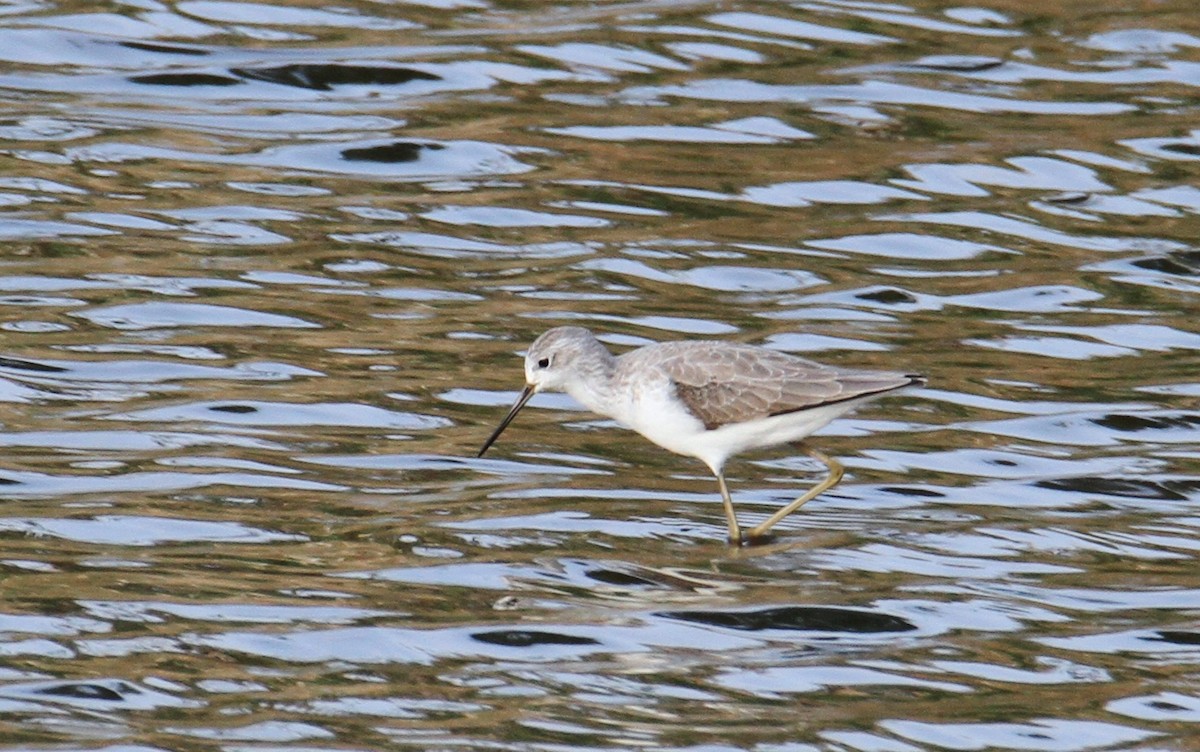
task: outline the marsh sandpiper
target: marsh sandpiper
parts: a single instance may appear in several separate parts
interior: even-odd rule
[[[854,407],[899,390],[925,384],[923,376],[901,372],[849,370],[824,365],[764,347],[721,341],[686,341],[651,344],[615,357],[586,328],[568,326],[549,329],[532,343],[525,357],[526,386],[503,420],[477,452],[482,457],[533,395],[541,391],[565,392],[592,411],[612,418],[669,451],[703,460],[715,475],[723,501],[731,544],[763,538],[771,527],[840,480],[844,470],[838,462],[800,441]],[[791,443],[829,468],[826,479],[743,534],[736,517],[723,472],[726,460],[745,451]]]

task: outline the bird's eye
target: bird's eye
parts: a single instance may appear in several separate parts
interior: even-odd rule
[[[537,364],[539,368],[548,368],[550,364],[550,358],[541,358]]]

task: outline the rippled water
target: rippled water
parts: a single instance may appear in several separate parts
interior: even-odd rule
[[[6,749],[506,749],[980,750],[1194,749],[1200,717],[1200,487],[1197,410],[1200,21],[1192,2],[935,5],[823,0],[792,3],[505,3],[483,0],[304,3],[13,0],[0,5],[1,414],[0,691]],[[930,386],[833,423],[816,442],[847,465],[847,480],[780,525],[773,544],[729,549],[719,497],[708,471],[551,395],[537,398],[485,460],[472,456],[521,386],[520,350],[545,327],[587,324],[615,349],[660,340],[710,336],[758,343],[848,366],[906,368],[930,374]],[[737,460],[727,470],[745,523],[761,519],[819,477],[819,467],[782,449]]]

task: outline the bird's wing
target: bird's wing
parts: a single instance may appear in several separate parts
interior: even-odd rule
[[[659,365],[674,384],[677,395],[687,408],[709,428],[862,398],[919,383],[919,377],[895,372],[850,371],[835,368],[764,348],[717,343],[679,343],[663,353]]]

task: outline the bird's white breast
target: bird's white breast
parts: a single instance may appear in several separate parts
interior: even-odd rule
[[[689,412],[678,399],[673,385],[665,375],[654,374],[654,378],[632,380],[626,384],[624,389],[617,390],[617,398],[612,405],[612,417],[660,446],[678,454],[704,458],[696,452],[695,438],[705,432],[704,424]]]

